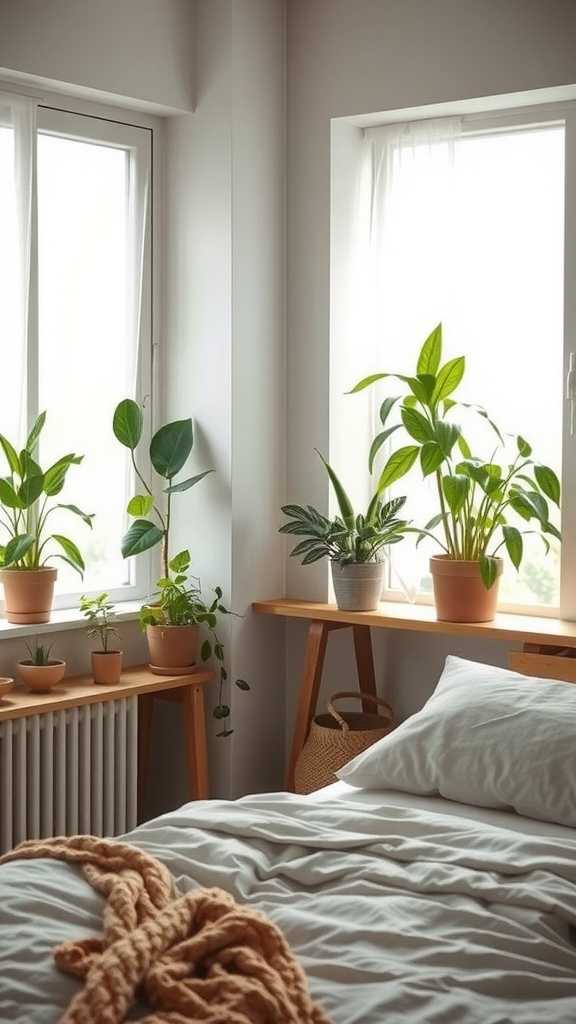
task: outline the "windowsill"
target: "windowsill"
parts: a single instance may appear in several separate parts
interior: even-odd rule
[[[15,624],[7,622],[5,618],[0,618],[0,641],[6,639],[73,630],[85,628],[87,624],[85,617],[77,608],[52,610],[51,621],[41,624]],[[142,600],[138,601],[121,602],[115,605],[115,618],[118,623],[136,620],[142,604]]]

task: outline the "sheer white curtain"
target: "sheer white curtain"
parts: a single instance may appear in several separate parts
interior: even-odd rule
[[[1,284],[0,325],[4,378],[10,386],[4,388],[0,420],[0,430],[13,440],[21,440],[26,430],[26,369],[29,334],[35,315],[33,307],[33,252],[36,227],[36,145],[37,105],[36,100],[0,93],[0,280]]]
[[[462,129],[459,117],[370,128],[364,132],[365,166],[365,187],[368,225],[364,258],[365,285],[363,322],[376,370],[405,373],[414,371],[418,348],[437,322],[449,320],[455,297],[456,279],[452,271],[458,260],[457,225],[455,221],[455,148]],[[421,570],[412,544],[404,544],[401,559],[394,558],[389,586],[402,589],[412,600],[419,587]],[[412,509],[425,506],[431,498],[416,474],[397,483],[395,494],[410,493]],[[371,392],[373,436],[380,430],[378,412],[384,394],[396,394],[393,382]],[[376,478],[390,451],[382,450],[374,471]]]

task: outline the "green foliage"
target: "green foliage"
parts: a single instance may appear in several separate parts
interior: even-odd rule
[[[88,621],[87,634],[90,638],[98,640],[103,653],[109,653],[109,644],[112,637],[120,637],[114,623],[115,613],[113,604],[109,600],[109,595],[104,592],[95,597],[82,596],[80,602],[80,610]]]
[[[379,381],[392,377],[405,385],[405,394],[383,399],[379,417],[386,430],[376,435],[369,455],[369,468],[372,473],[377,455],[384,442],[398,429],[403,429],[412,442],[391,453],[381,472],[377,487],[378,495],[410,471],[418,460],[423,477],[435,474],[440,512],[419,533],[419,541],[425,536],[437,537],[433,530],[442,529],[442,549],[453,559],[479,560],[482,580],[488,588],[493,585],[497,574],[495,555],[503,548],[517,570],[521,567],[524,551],[523,534],[537,532],[548,552],[548,535],[561,541],[561,535],[550,519],[549,501],[558,506],[560,502],[560,483],[553,469],[533,461],[531,444],[519,434],[514,440],[514,452],[508,454],[504,435],[482,406],[459,402],[455,395],[465,373],[465,359],[461,355],[442,364],[442,327],[439,323],[424,342],[418,357],[415,377],[385,372],[372,374],[358,382],[351,393],[359,393]],[[459,424],[451,418],[462,407],[475,411],[494,430],[499,446],[488,460],[474,456]],[[388,425],[389,417],[400,400],[400,415],[398,424]],[[521,526],[527,522],[536,529],[522,529],[507,520],[510,515],[518,516]],[[495,460],[500,449],[502,458]]]
[[[54,645],[46,645],[39,643],[36,637],[31,645],[26,642],[26,648],[29,654],[31,663],[35,666],[48,666],[51,662],[50,655]]]
[[[0,551],[0,564],[4,567],[32,570],[45,566],[50,559],[60,558],[70,565],[82,576],[85,568],[83,557],[76,544],[64,535],[48,532],[49,516],[57,509],[62,509],[80,518],[91,529],[94,515],[83,512],[77,505],[50,502],[64,487],[70,466],[81,464],[83,457],[72,453],[63,456],[44,471],[35,459],[37,444],[47,416],[43,412],[37,419],[28,437],[25,448],[19,453],[7,438],[0,434],[0,445],[7,464],[8,475],[0,479],[0,523],[7,538]]]

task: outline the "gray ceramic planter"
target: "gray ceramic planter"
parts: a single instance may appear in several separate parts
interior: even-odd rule
[[[371,611],[377,609],[380,599],[384,580],[385,562],[353,563],[342,566],[332,561],[332,577],[338,609],[349,611]]]

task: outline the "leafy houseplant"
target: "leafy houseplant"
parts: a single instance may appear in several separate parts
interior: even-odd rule
[[[39,623],[49,621],[53,597],[53,589],[57,571],[46,563],[52,559],[62,559],[82,576],[85,568],[83,557],[75,543],[60,533],[49,533],[49,517],[57,509],[63,509],[79,517],[91,528],[93,516],[82,511],[75,505],[50,501],[62,492],[70,465],[81,464],[83,457],[72,453],[63,456],[46,470],[42,469],[36,460],[38,441],[47,415],[43,412],[37,419],[27,439],[25,447],[19,453],[7,438],[0,434],[0,443],[8,465],[8,475],[0,479],[0,521],[8,540],[0,549],[0,576],[4,585],[6,602],[6,614],[8,621],[16,623]]]
[[[418,461],[423,476],[435,476],[439,511],[420,531],[419,541],[429,535],[438,542],[444,554],[430,559],[439,618],[460,621],[487,621],[494,617],[502,559],[498,552],[505,552],[518,571],[523,557],[523,535],[536,532],[549,552],[549,536],[561,540],[560,532],[551,521],[549,502],[560,505],[560,482],[552,469],[533,460],[531,446],[521,435],[514,436],[514,452],[508,456],[506,439],[483,407],[459,402],[454,397],[466,369],[463,355],[442,364],[442,324],[438,325],[425,341],[419,355],[415,374],[375,373],[357,383],[351,393],[357,393],[388,377],[399,381],[405,386],[402,395],[385,398],[379,411],[383,429],[373,441],[369,461],[370,471],[381,446],[400,429],[408,435],[410,443],[394,451],[383,465],[376,488],[379,494],[405,475]],[[495,432],[496,448],[487,459],[474,455],[455,416],[461,408],[474,409]],[[390,424],[391,412],[399,410],[399,422]]]
[[[189,672],[194,667],[200,644],[200,630],[203,626],[211,631],[213,639],[204,641],[200,648],[202,660],[208,660],[213,653],[219,664],[220,692],[218,704],[213,713],[217,719],[227,719],[231,710],[221,699],[227,677],[224,661],[224,648],[214,632],[218,613],[230,614],[221,602],[222,591],[216,587],[214,599],[207,603],[203,600],[199,581],[193,577],[189,579],[190,555],[187,550],[172,555],[171,546],[172,501],[174,495],[184,492],[197,484],[212,470],[207,470],[177,482],[173,481],[183,468],[193,448],[193,432],[191,419],[172,422],[161,427],[153,436],[149,448],[151,466],[167,486],[163,487],[164,501],[159,503],[136,462],[136,450],[142,438],[143,416],[141,407],[132,399],[125,399],[116,407],[112,426],[116,437],[129,450],[134,471],[144,493],[137,493],[129,502],[127,512],[135,519],[122,540],[122,555],[130,558],[161,543],[163,576],[157,581],[157,593],[153,602],[144,606],[141,613],[141,623],[146,632],[150,651],[152,671],[162,673],[178,671]],[[250,686],[243,680],[235,680],[241,690],[248,690]],[[229,736],[233,730],[226,728],[218,735]],[[155,521],[143,517],[155,516]]]
[[[36,639],[32,645],[25,644],[29,654],[29,658],[18,662],[18,672],[26,687],[33,692],[46,692],[59,683],[64,676],[66,669],[66,663],[60,659],[51,659],[52,646],[41,644]]]
[[[287,505],[281,509],[290,520],[279,529],[281,533],[303,537],[290,554],[295,557],[302,557],[302,564],[306,565],[326,557],[331,563],[333,581],[338,607],[344,610],[373,610],[379,603],[383,582],[384,563],[380,559],[380,554],[386,546],[400,542],[408,528],[408,522],[397,517],[405,502],[405,498],[397,498],[384,504],[378,491],[373,496],[364,515],[356,515],[349,497],[331,466],[321,456],[337,499],[340,515],[331,520],[311,506]]]
[[[122,651],[115,649],[110,649],[110,643],[113,637],[119,638],[119,634],[114,624],[115,611],[107,593],[105,592],[91,598],[83,595],[80,602],[80,609],[88,621],[87,634],[90,638],[99,641],[101,650],[91,652],[92,669],[95,683],[102,684],[117,684],[120,680],[122,665]]]

